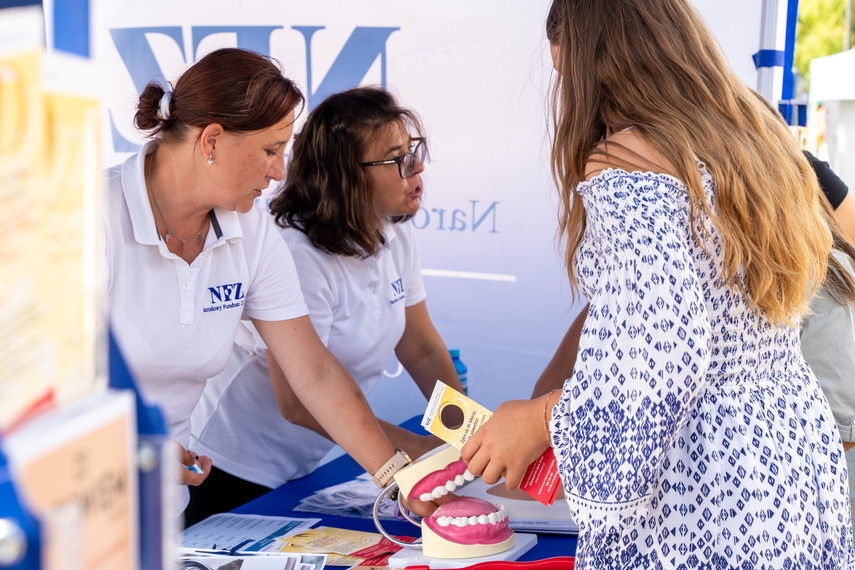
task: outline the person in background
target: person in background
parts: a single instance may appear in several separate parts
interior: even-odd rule
[[[855,202],[844,182],[824,162],[805,152],[817,174],[822,189],[833,212],[830,225],[834,235],[834,244],[830,257],[830,271],[822,286],[812,297],[808,313],[802,318],[800,335],[802,353],[816,376],[829,403],[843,443],[848,472],[850,513],[855,512],[855,296],[852,285],[855,279]]]
[[[108,274],[106,294],[111,327],[144,400],[161,407],[173,438],[181,445],[183,465],[193,466],[197,456],[189,450],[190,416],[208,378],[217,375],[227,366],[241,319],[250,319],[288,378],[288,386],[281,380],[272,386],[277,401],[296,394],[324,429],[370,473],[392,472],[405,461],[390,443],[354,380],[321,342],[308,316],[291,255],[266,213],[252,205],[269,183],[284,176],[284,149],[292,134],[296,112],[303,102],[302,94],[271,59],[246,50],[224,49],[209,53],[184,72],[170,91],[153,82],[141,93],[134,123],[150,137],[139,152],[108,171],[109,207],[104,225]],[[199,473],[175,465],[184,485],[199,485],[210,473],[211,459],[199,457]],[[190,497],[185,486],[177,511],[182,511]],[[416,502],[411,509],[430,513],[428,505]]]
[[[571,283],[590,300],[573,373],[562,388],[537,399],[505,402],[461,450],[471,472],[492,484],[506,471],[506,487],[517,488],[527,466],[549,446],[554,448],[568,506],[580,529],[576,560],[577,568],[763,567],[848,568],[855,562],[843,448],[826,398],[800,351],[798,318],[807,308],[807,298],[825,279],[832,242],[815,174],[778,115],[761,103],[730,69],[700,15],[687,0],[553,0],[545,28],[558,74],[553,94],[554,130],[552,165],[561,200],[560,230],[567,241],[566,260]]]
[[[410,219],[421,205],[427,145],[419,119],[384,90],[366,87],[332,95],[314,109],[294,143],[283,188],[269,206],[293,257],[313,326],[323,342],[356,380],[364,394],[370,393],[380,380],[391,355],[395,354],[427,399],[438,379],[461,391],[450,355],[428,314],[417,248]],[[286,387],[288,382],[274,361],[268,369],[265,347],[249,328],[238,339],[226,370],[210,380],[192,417],[192,448],[213,458],[216,466],[205,484],[193,489],[186,519],[191,524],[217,512],[227,511],[287,482],[312,472],[333,445],[326,430],[297,398],[289,398],[287,406],[278,408],[271,392],[271,380]],[[414,458],[442,443],[436,436],[421,436],[381,420],[380,424],[392,444]]]

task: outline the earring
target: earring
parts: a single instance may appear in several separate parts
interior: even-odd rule
[[[210,165],[213,164],[213,156],[211,153],[207,159],[206,163]]]

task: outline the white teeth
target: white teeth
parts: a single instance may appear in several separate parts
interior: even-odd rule
[[[437,518],[436,521],[439,526],[446,527],[452,525],[461,528],[466,526],[482,524],[495,524],[505,519],[506,515],[504,511],[504,506],[500,506],[498,511],[490,513],[489,515],[484,515],[465,517],[461,516],[457,517],[442,516]]]
[[[433,489],[433,491],[429,493],[424,493],[419,496],[419,500],[426,502],[436,499],[455,491],[458,487],[463,485],[467,482],[473,481],[476,478],[466,469],[463,474],[455,476],[454,479],[450,480],[444,485],[440,485]]]

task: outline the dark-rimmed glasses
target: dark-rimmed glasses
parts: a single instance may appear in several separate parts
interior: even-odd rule
[[[405,179],[411,176],[415,165],[415,159],[424,164],[427,150],[425,140],[421,137],[413,137],[410,144],[416,144],[412,151],[388,160],[368,162],[361,163],[362,166],[369,166],[393,164],[397,164],[400,177]]]

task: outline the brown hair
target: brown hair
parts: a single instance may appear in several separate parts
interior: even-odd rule
[[[575,290],[573,259],[585,229],[585,211],[575,187],[585,178],[585,164],[608,130],[633,126],[658,151],[670,160],[689,192],[692,220],[699,220],[699,211],[709,216],[720,235],[725,253],[720,280],[746,295],[754,311],[763,311],[772,322],[789,322],[807,308],[806,291],[813,291],[824,279],[832,236],[823,217],[816,176],[780,117],[763,105],[730,68],[698,12],[685,0],[554,0],[546,24],[547,39],[558,47],[558,75],[552,91],[553,136],[552,171],[561,196],[559,219],[561,235],[567,240],[566,263]],[[706,201],[696,159],[703,161],[715,180],[715,217]],[[744,267],[746,288],[738,276]],[[692,226],[693,237],[699,244],[698,230]]]
[[[366,257],[374,254],[383,239],[374,204],[373,190],[361,164],[367,148],[386,127],[398,122],[403,123],[413,136],[422,136],[423,128],[415,113],[399,106],[391,94],[381,89],[370,87],[362,87],[329,96],[310,113],[300,133],[295,137],[282,190],[271,202],[270,209],[280,227],[295,227],[306,235],[314,247],[331,254]],[[393,223],[408,221],[412,215],[391,217]]]
[[[164,119],[160,112],[160,102],[165,89],[156,82],[149,83],[142,92],[134,119],[136,126],[167,143],[182,141],[192,128],[202,129],[211,123],[219,123],[227,132],[242,133],[263,130],[279,122],[304,101],[303,95],[292,81],[283,76],[280,68],[273,59],[251,51],[234,48],[225,48],[209,53],[184,72],[177,81],[172,89],[168,118]]]
[[[828,258],[829,270],[826,275],[824,286],[826,291],[834,301],[840,304],[855,304],[855,278],[830,251]],[[849,240],[839,224],[829,201],[824,199],[823,204],[824,215],[833,236],[833,247],[855,260],[855,247]]]

